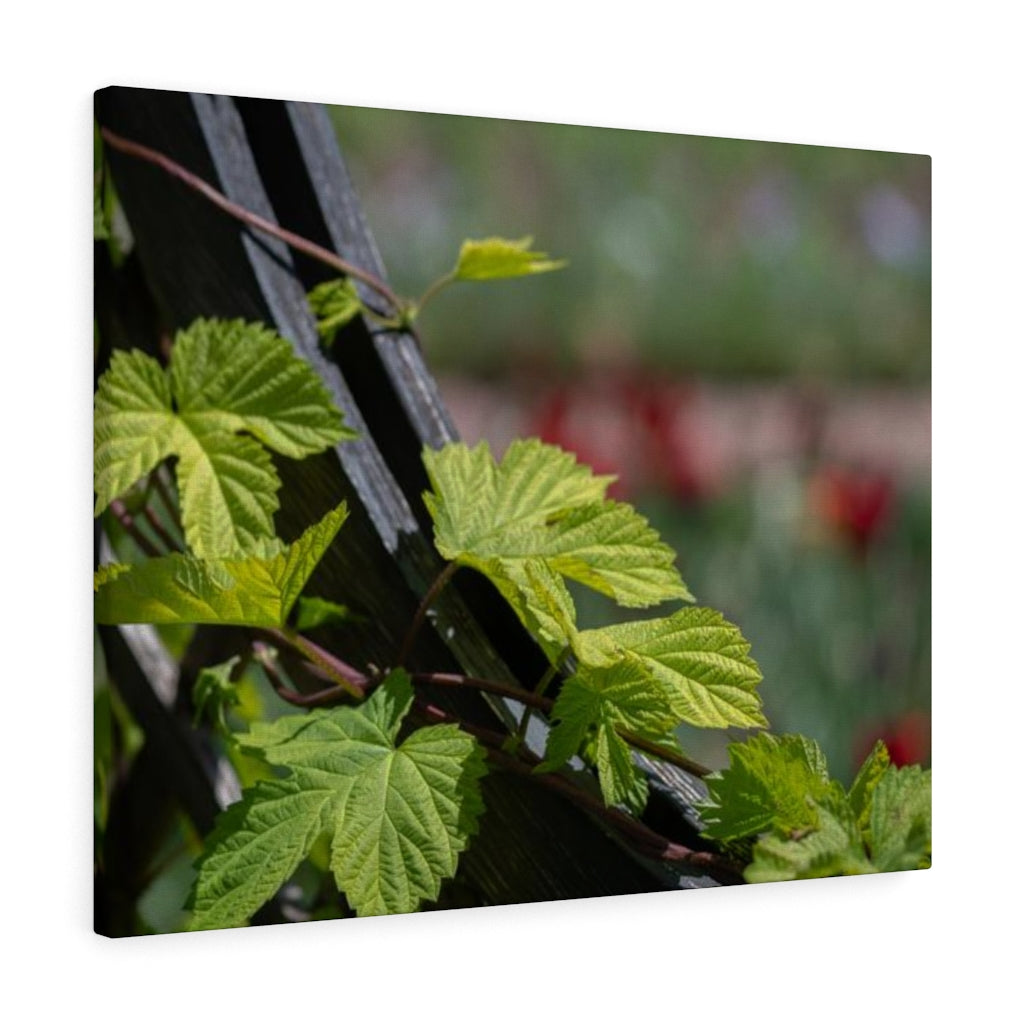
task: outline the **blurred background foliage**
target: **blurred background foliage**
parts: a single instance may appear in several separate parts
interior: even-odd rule
[[[833,379],[928,381],[930,359],[930,159],[921,156],[359,108],[334,108],[339,137],[394,283],[413,293],[449,267],[463,237],[535,235],[539,247],[571,262],[559,275],[512,287],[460,288],[459,302],[433,308],[424,323],[435,367],[501,373],[524,357],[569,367],[599,349],[624,347],[643,363],[690,373],[815,375]]]
[[[635,502],[679,553],[680,570],[700,602],[718,608],[741,626],[766,677],[761,689],[774,731],[802,731],[822,742],[834,773],[848,781],[875,737],[885,737],[897,761],[930,763],[930,159],[923,156],[345,107],[331,112],[370,226],[396,289],[412,297],[451,266],[463,238],[535,236],[535,248],[571,262],[562,272],[517,281],[457,286],[430,305],[420,323],[425,351],[464,439],[488,438],[499,453],[514,436],[537,435],[571,449],[600,471],[619,474],[616,496]],[[725,739],[714,733],[688,729],[680,736],[688,751],[716,766],[725,764]],[[580,618],[588,626],[622,616],[603,601],[578,591]]]

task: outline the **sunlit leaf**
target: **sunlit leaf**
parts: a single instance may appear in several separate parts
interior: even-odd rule
[[[484,280],[517,277],[553,271],[566,266],[567,261],[549,259],[546,253],[529,251],[534,239],[527,237],[517,240],[494,237],[480,240],[468,240],[463,242],[453,275],[456,280]]]
[[[609,668],[592,669],[584,667],[564,683],[552,711],[553,727],[549,735],[545,758],[540,770],[553,770],[584,749],[597,768],[603,796],[608,805],[623,804],[638,813],[648,798],[645,778],[634,764],[627,745],[616,730],[623,730],[654,742],[661,742],[677,721],[662,687],[645,669],[638,659],[630,659]]]
[[[709,798],[700,808],[706,836],[725,841],[754,836],[774,828],[786,833],[818,828],[818,814],[814,801],[824,798],[829,791],[830,781],[824,755],[816,742],[799,735],[776,736],[762,732],[743,743],[729,744],[729,768],[706,777]]]
[[[177,456],[177,476],[186,541],[197,557],[214,558],[253,552],[260,539],[274,536],[273,515],[278,506],[279,479],[267,448],[292,458],[303,458],[353,436],[312,368],[295,355],[290,344],[265,327],[240,321],[198,320],[176,336],[168,372],[142,351],[115,352],[97,388],[94,415],[95,514],[100,514],[111,502],[168,456]]]
[[[255,724],[249,734],[240,737],[243,746],[290,773],[283,781],[258,784],[222,816],[201,860],[193,898],[193,928],[230,927],[244,923],[290,876],[322,831],[330,839],[330,866],[339,887],[359,916],[410,912],[439,895],[441,881],[452,876],[483,808],[478,783],[485,770],[483,754],[475,739],[452,725],[425,726],[398,743],[398,729],[412,701],[412,685],[404,671],[393,672],[364,704]]]
[[[204,560],[182,553],[156,558],[130,566],[102,567],[97,573],[94,603],[96,622],[110,624],[139,622],[241,625],[269,628],[285,626],[290,610],[348,514],[344,502],[286,547],[278,541],[264,541],[260,554],[233,558]]]
[[[550,583],[559,577],[575,580],[628,606],[646,606],[673,598],[691,599],[674,565],[674,554],[643,518],[630,507],[603,498],[612,477],[597,476],[559,448],[533,440],[512,442],[500,464],[495,462],[485,441],[473,448],[453,443],[438,451],[424,450],[424,462],[433,488],[423,496],[434,522],[436,547],[444,557],[488,575],[506,597],[529,630],[536,632],[550,655],[561,646],[574,644],[575,611],[564,585]]]
[[[750,646],[737,627],[726,621],[718,612],[708,608],[683,608],[664,618],[624,623],[581,632],[578,639],[578,651],[583,662],[595,665],[612,664],[625,655],[638,657],[667,691],[674,711],[680,720],[702,727],[738,726],[748,728],[767,726],[757,687],[762,678],[760,670],[749,654]]]
[[[351,321],[362,311],[363,307],[354,282],[349,279],[334,279],[319,284],[307,294],[307,299],[317,322],[317,329],[323,343],[327,348],[332,345],[339,330]]]

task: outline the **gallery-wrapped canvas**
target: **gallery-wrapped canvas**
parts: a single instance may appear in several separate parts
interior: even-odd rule
[[[930,866],[930,162],[928,157],[113,87],[95,94],[95,930],[115,937],[919,869]]]

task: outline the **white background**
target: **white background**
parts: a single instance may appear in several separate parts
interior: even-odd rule
[[[1020,575],[1019,323],[1021,212],[1019,36],[1006,5],[988,2],[947,8],[911,3],[670,4],[636,0],[626,5],[395,3],[364,6],[382,13],[360,17],[352,5],[175,3],[88,3],[65,15],[51,5],[7,10],[3,35],[3,260],[4,613],[0,649],[4,691],[3,968],[0,1008],[9,1020],[47,1020],[71,1012],[109,1020],[208,1021],[218,1009],[251,1019],[398,1020],[419,1012],[428,1019],[533,1021],[661,1017],[671,1020],[923,1020],[937,1014],[988,1022],[1012,1017],[1018,955],[1019,772],[1015,760],[1021,717],[1018,597],[1011,589]],[[109,84],[185,89],[930,154],[934,172],[934,667],[935,865],[930,872],[306,926],[111,942],[91,932],[91,92]]]

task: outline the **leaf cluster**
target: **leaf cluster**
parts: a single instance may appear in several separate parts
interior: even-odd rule
[[[536,440],[514,441],[498,463],[485,441],[474,447],[454,443],[439,451],[425,450],[423,458],[432,487],[423,497],[434,523],[435,544],[443,557],[484,574],[504,596],[555,666],[571,654],[577,667],[564,684],[553,710],[553,722],[542,770],[555,770],[578,753],[596,767],[605,802],[642,810],[647,798],[645,777],[633,763],[628,736],[673,747],[672,731],[683,721],[706,728],[730,724],[752,727],[766,725],[756,687],[762,677],[739,630],[709,608],[684,608],[666,617],[587,631],[577,629],[575,607],[565,580],[574,580],[628,607],[648,607],[671,599],[693,601],[675,566],[675,554],[633,507],[605,497],[612,477],[595,475],[569,453]]]
[[[314,371],[294,354],[289,343],[265,327],[240,321],[198,320],[176,336],[167,369],[140,350],[115,352],[97,387],[94,422],[96,516],[168,457],[175,457],[182,523],[189,553],[174,553],[133,565],[103,565],[94,577],[97,622],[204,623],[275,627],[283,625],[307,580],[347,515],[343,502],[289,546],[276,537],[273,521],[280,481],[268,450],[299,460],[353,436]]]
[[[723,842],[754,840],[752,860],[745,872],[746,881],[755,882],[906,870],[931,866],[931,773],[916,765],[899,768],[891,764],[886,744],[879,740],[861,767],[849,791],[830,777],[821,747],[803,736],[762,734],[730,747],[730,768],[707,778],[709,797],[701,809],[706,826],[705,836]]]

